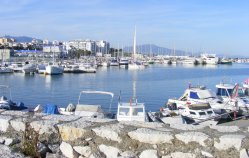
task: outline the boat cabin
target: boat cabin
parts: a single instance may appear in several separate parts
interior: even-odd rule
[[[135,103],[118,103],[117,120],[120,121],[134,121],[145,122],[146,120],[146,115],[144,103],[139,103],[133,102]]]
[[[221,83],[221,84],[216,85],[217,91],[216,90],[216,95],[222,97],[222,98],[225,97],[223,98],[231,97],[233,92],[233,90],[235,86],[231,84],[225,84]]]
[[[186,90],[183,96],[178,99],[182,101],[193,100],[198,100],[202,99],[215,98],[215,94],[213,94],[213,92],[211,90],[207,89],[204,87],[200,87],[196,88],[190,88]]]

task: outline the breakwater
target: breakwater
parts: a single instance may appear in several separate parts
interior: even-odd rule
[[[120,122],[109,119],[89,119],[77,116],[53,115],[47,115],[39,113],[16,111],[9,111],[1,110],[0,113],[0,156],[17,157],[26,157],[23,153],[23,144],[34,141],[38,146],[37,151],[41,157],[49,158],[56,157],[82,158],[83,157],[100,158],[105,157],[109,158],[116,157],[120,157],[129,158],[133,157],[146,158],[174,158],[187,157],[191,158],[198,157],[224,157],[228,158],[241,157],[248,157],[247,149],[249,149],[249,127],[227,126],[215,126],[207,123],[198,126],[177,124],[172,122],[168,124],[156,123]],[[32,135],[37,135],[37,137]]]

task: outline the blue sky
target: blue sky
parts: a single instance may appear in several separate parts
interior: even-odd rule
[[[230,55],[247,55],[249,52],[249,0],[147,0],[14,0],[0,0],[0,18],[1,22],[0,29],[0,36],[5,35],[25,35],[35,37],[42,39],[57,40],[55,39],[64,41],[74,39],[93,39],[98,40],[102,39],[110,41],[112,46],[123,45],[131,45],[133,39],[134,27],[136,24],[137,30],[137,44],[152,43],[164,47],[173,48],[173,44],[178,49],[196,51],[204,51]]]

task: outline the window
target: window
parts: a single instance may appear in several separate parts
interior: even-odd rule
[[[220,96],[229,96],[226,90],[227,89],[222,88],[218,88],[217,91],[217,95]],[[232,89],[228,89],[229,94],[233,93],[232,92]],[[230,90],[231,90],[231,91],[230,92]]]
[[[212,114],[214,112],[210,111],[207,111],[208,114]]]
[[[206,115],[206,113],[204,112],[199,112],[199,115]]]
[[[190,92],[190,98],[193,99],[200,99],[198,95],[197,96],[197,92]]]
[[[191,115],[196,115],[196,113],[191,111],[190,112]]]

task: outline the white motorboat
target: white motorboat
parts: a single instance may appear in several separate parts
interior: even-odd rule
[[[13,71],[14,70],[6,66],[1,66],[0,69],[0,74],[3,73],[12,73]]]
[[[203,103],[199,104],[192,104],[191,106],[187,106],[186,108],[178,110],[183,119],[188,124],[196,124],[207,121],[211,120],[215,121],[219,122],[217,121],[222,117],[219,115],[215,114],[214,110],[213,110],[209,104],[210,103]]]
[[[15,110],[20,110],[27,109],[27,107],[25,107],[23,103],[19,102],[21,103],[16,104],[16,103],[12,101],[11,96],[11,91],[9,86],[4,85],[0,85],[1,94],[0,101],[0,109]],[[6,97],[7,95],[8,97],[8,98]]]
[[[234,85],[230,84],[221,83],[216,85],[217,90],[216,95],[222,98],[224,101],[233,106],[236,108],[239,114],[248,114],[249,112],[249,99],[245,96],[241,87],[239,87],[239,84]]]
[[[46,66],[42,64],[37,66],[37,70],[38,74],[45,74],[46,72]]]
[[[110,66],[119,66],[119,64],[117,60],[116,59],[113,59],[112,61],[111,59]]]
[[[51,65],[47,65],[46,68],[45,74],[52,75],[56,75],[63,74],[64,70],[64,67],[59,65],[53,64]]]
[[[36,71],[36,67],[35,64],[29,63],[25,65],[22,67],[22,72],[26,74],[33,73]]]
[[[96,73],[96,71],[97,71],[95,67],[94,67],[90,64],[88,63],[83,64],[79,65],[79,71],[85,73]]]
[[[149,119],[147,119],[147,115],[145,111],[145,108],[144,103],[139,103],[138,104],[137,99],[133,99],[134,102],[133,103],[131,99],[129,103],[124,103],[120,102],[118,103],[117,120],[120,121],[134,121],[145,122]]]
[[[201,54],[201,58],[204,63],[214,65],[218,64],[219,58],[215,55],[217,54]]]
[[[177,109],[186,108],[186,106],[194,104],[203,103],[209,103],[216,113],[221,114],[225,112],[230,112],[236,110],[233,105],[228,104],[224,103],[222,99],[217,97],[210,89],[205,89],[207,88],[203,86],[193,87],[189,86],[189,88],[185,90],[184,94],[178,99],[169,99],[167,105],[170,105],[175,104],[177,108]]]
[[[128,68],[129,62],[129,60],[123,57],[121,59],[120,57],[119,64],[120,67]]]
[[[79,95],[78,102],[76,106],[76,108],[74,114],[80,116],[86,117],[89,118],[104,118],[109,117],[109,118],[113,117],[111,113],[110,114],[111,108],[111,107],[114,95],[113,93],[104,91],[81,91]],[[107,95],[111,96],[110,104],[109,108],[109,112],[104,112],[101,106],[102,105],[96,104],[82,104],[80,101],[82,93],[83,94],[92,94]]]

